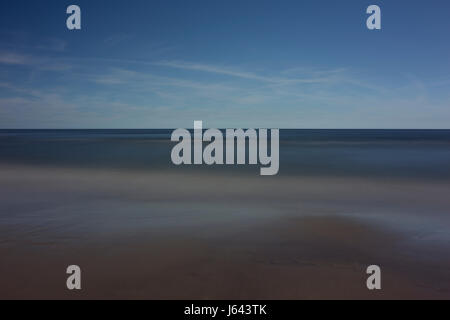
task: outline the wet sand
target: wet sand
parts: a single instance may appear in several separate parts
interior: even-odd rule
[[[315,177],[270,178],[216,174],[147,172],[0,166],[0,272],[1,276],[0,298],[127,299],[400,299],[450,299],[450,213],[450,186],[443,183],[372,179]],[[65,268],[73,263],[82,268],[82,291],[70,293],[65,287],[66,279]],[[365,269],[373,263],[382,268],[382,291],[367,291]]]

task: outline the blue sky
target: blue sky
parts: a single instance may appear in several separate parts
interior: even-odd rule
[[[210,0],[206,1],[136,1],[92,0],[54,1],[5,0],[0,3],[0,128],[169,128],[192,127],[194,120],[203,120],[205,127],[331,128],[450,128],[450,2],[437,0],[423,1],[337,1],[333,0],[259,1]],[[71,4],[80,5],[82,12],[82,31],[69,31],[66,27],[66,7]],[[366,27],[366,8],[372,4],[380,5],[382,12],[382,31],[369,31]]]

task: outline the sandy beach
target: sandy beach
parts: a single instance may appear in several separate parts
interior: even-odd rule
[[[2,238],[0,245],[1,298],[126,299],[398,299],[450,299],[449,219],[445,210],[450,207],[450,186],[446,184],[379,179],[300,177],[278,179],[215,174],[76,169],[3,165],[0,169],[1,210],[0,227]],[[82,291],[70,293],[65,286],[65,268],[73,263],[82,268]],[[373,292],[366,289],[366,267],[377,263],[382,269],[382,291]]]

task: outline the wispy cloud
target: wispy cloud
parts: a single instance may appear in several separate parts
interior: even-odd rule
[[[320,83],[332,80],[330,76],[337,72],[328,73],[324,72],[320,74],[318,73],[302,78],[299,77],[295,78],[288,78],[276,76],[269,76],[259,75],[255,73],[235,69],[195,63],[175,61],[162,61],[160,62],[154,63],[155,65],[186,70],[198,71],[203,72],[212,73],[234,77],[252,80],[275,84],[310,83]]]
[[[1,64],[12,65],[26,65],[31,64],[31,60],[30,57],[20,54],[9,52],[0,52],[0,62]]]
[[[226,75],[234,77],[264,81],[272,82],[272,78],[257,75],[253,73],[234,70],[220,67],[201,64],[195,63],[182,62],[170,61],[163,61],[154,63],[155,65],[173,68],[188,70],[198,71]]]
[[[0,36],[2,40],[0,44],[0,48],[14,50],[35,50],[43,52],[62,52],[66,50],[68,45],[66,40],[58,38],[52,37],[41,37],[37,38],[36,36],[24,31],[14,30],[0,30]]]
[[[28,55],[20,53],[8,51],[0,51],[0,64],[12,66],[26,66],[34,68],[37,70],[54,71],[65,71],[72,68],[72,66],[63,61],[56,58],[50,58]]]
[[[416,125],[404,125],[411,127],[431,126],[429,122],[420,123],[421,110],[425,108],[441,115],[440,119],[449,119],[448,108],[444,108],[446,101],[431,101],[427,93],[428,83],[417,77],[404,77],[404,82],[394,87],[365,77],[346,68],[332,68],[294,67],[283,70],[258,69],[258,71],[235,66],[225,66],[181,61],[158,61],[150,60],[53,57],[0,51],[0,64],[12,68],[19,66],[28,68],[34,76],[27,79],[26,84],[0,76],[0,90],[6,94],[0,100],[0,126],[12,126],[15,122],[27,127],[34,121],[48,127],[68,126],[75,127],[177,127],[190,124],[193,118],[202,118],[213,126],[226,126],[232,124],[238,126],[311,127],[352,127],[355,120],[360,127],[381,127],[376,125],[385,119],[384,125],[393,127],[394,120],[401,124],[402,119]],[[42,83],[47,71],[54,72]]]

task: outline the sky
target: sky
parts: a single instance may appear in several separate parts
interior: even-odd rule
[[[204,127],[219,128],[450,128],[450,4],[449,0],[410,1],[312,0],[280,1],[252,0],[164,1],[144,0],[88,0],[55,1],[1,0],[0,5],[0,128],[192,128],[194,120],[203,120]],[[81,30],[68,30],[66,26],[66,9],[71,3],[81,7]],[[381,8],[382,30],[367,30],[367,7],[373,3]]]

